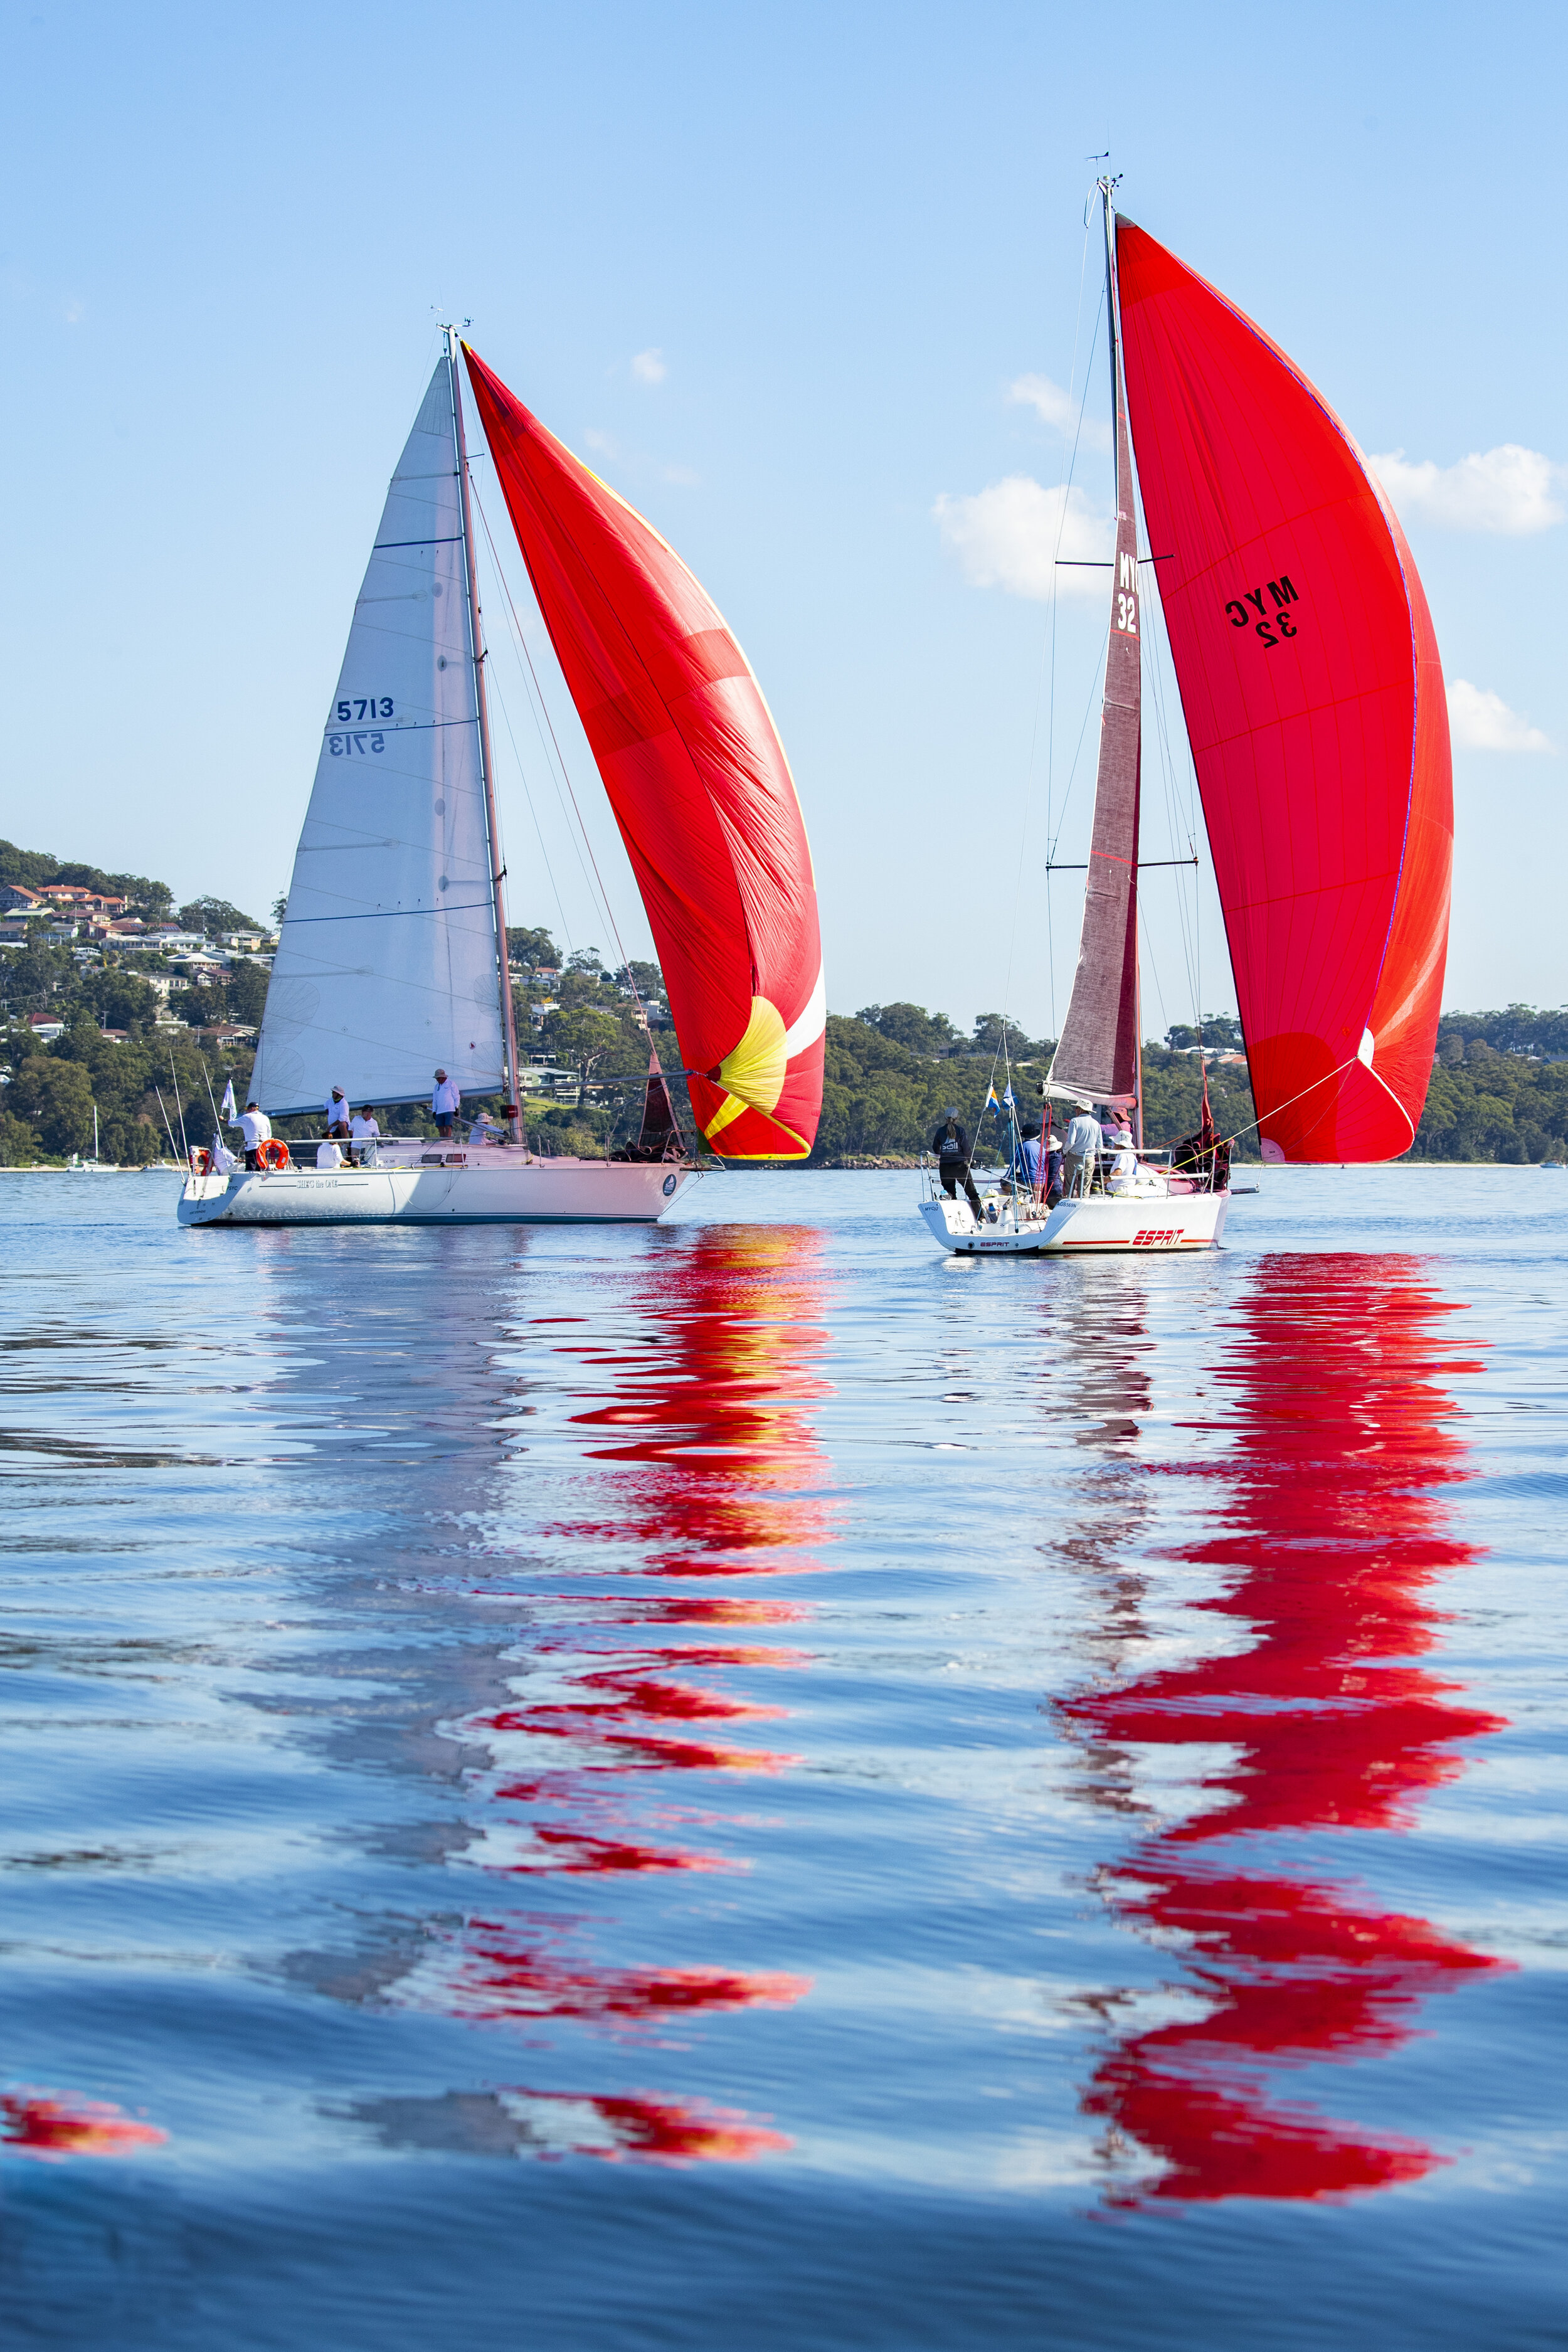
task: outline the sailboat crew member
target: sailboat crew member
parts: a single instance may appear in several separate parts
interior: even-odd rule
[[[1068,1129],[1065,1141],[1063,1165],[1063,1190],[1068,1196],[1079,1189],[1087,1191],[1102,1142],[1100,1125],[1089,1110],[1079,1109]],[[1080,1189],[1078,1181],[1081,1172],[1085,1180]]]
[[[435,1072],[436,1082],[430,1108],[441,1138],[449,1139],[452,1135],[454,1120],[461,1106],[460,1091],[456,1082],[449,1078],[445,1069],[437,1067]]]
[[[326,1129],[329,1136],[345,1143],[349,1140],[351,1121],[350,1107],[341,1086],[334,1086],[324,1107]]]
[[[272,1132],[269,1120],[252,1099],[247,1104],[239,1123],[244,1139],[246,1169],[256,1172],[261,1164],[258,1155],[260,1144],[270,1139]]]
[[[363,1164],[368,1158],[374,1157],[374,1146],[380,1134],[379,1125],[373,1109],[367,1105],[362,1112],[354,1115],[351,1124],[351,1157],[356,1164]]]
[[[945,1123],[938,1129],[932,1139],[931,1150],[938,1156],[940,1176],[944,1192],[951,1198],[955,1198],[957,1182],[962,1179],[965,1194],[976,1222],[982,1219],[982,1206],[970,1170],[970,1147],[966,1130],[959,1121],[956,1107],[949,1107],[943,1116]]]

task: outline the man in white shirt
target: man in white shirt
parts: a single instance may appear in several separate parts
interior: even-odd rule
[[[1088,1191],[1101,1142],[1100,1126],[1089,1111],[1080,1109],[1075,1115],[1068,1129],[1065,1140],[1063,1169],[1064,1195],[1070,1196],[1078,1190]],[[1083,1179],[1081,1188],[1078,1181],[1081,1171]]]
[[[260,1144],[271,1139],[270,1120],[259,1109],[256,1101],[249,1101],[239,1122],[244,1140],[246,1169],[254,1171],[261,1166],[257,1155]]]
[[[456,1082],[449,1078],[443,1068],[437,1067],[435,1073],[435,1087],[430,1108],[441,1138],[451,1139],[454,1121],[461,1105],[461,1095]]]
[[[1107,1179],[1107,1189],[1113,1193],[1131,1190],[1139,1173],[1139,1159],[1129,1130],[1121,1129],[1118,1132],[1117,1148],[1110,1159]]]
[[[374,1143],[380,1133],[378,1123],[372,1109],[368,1106],[360,1113],[354,1115],[351,1127],[351,1157],[357,1165],[374,1159]]]
[[[351,1117],[350,1107],[341,1086],[333,1086],[325,1104],[325,1123],[328,1134],[344,1143],[349,1139]]]
[[[336,1171],[343,1166],[343,1156],[340,1146],[334,1139],[329,1138],[319,1145],[316,1159],[317,1171]]]

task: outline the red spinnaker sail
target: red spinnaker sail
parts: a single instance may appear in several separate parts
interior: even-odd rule
[[[1266,1157],[1312,1161],[1376,1160],[1398,1155],[1413,1143],[1431,1073],[1447,947],[1453,826],[1448,726],[1442,669],[1426,599],[1401,528],[1348,433],[1309,381],[1251,320],[1131,222],[1119,220],[1117,240],[1127,394],[1144,508],[1156,572],[1206,817]]]
[[[820,1114],[826,1004],[816,897],[807,839],[788,765],[756,679],[718,611],[681,561],[647,522],[570,454],[465,344],[470,383],[533,589],[623,835],[654,935],[699,1125],[713,1151],[732,1159],[804,1158],[811,1149]]]

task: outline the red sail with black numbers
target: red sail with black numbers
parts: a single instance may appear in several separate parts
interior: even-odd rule
[[[465,345],[468,371],[504,496],[542,613],[621,831],[657,946],[698,1124],[711,1150],[728,1159],[800,1159],[811,1150],[821,1109],[826,1004],[816,897],[807,838],[789,768],[759,686],[721,614],[689,570],[649,524],[567,451]]]
[[[1453,831],[1450,748],[1443,675],[1426,598],[1399,523],[1349,434],[1304,375],[1250,320],[1135,225],[1119,219],[1117,241],[1125,376],[1135,456],[1156,574],[1208,827],[1266,1158],[1340,1162],[1394,1158],[1413,1144],[1431,1073],[1447,947]]]

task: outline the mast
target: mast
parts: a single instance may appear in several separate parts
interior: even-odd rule
[[[471,526],[469,483],[458,362],[458,329],[447,326],[447,359],[457,445],[462,537],[478,717],[484,805],[499,962],[500,1004],[509,1096],[505,1108],[511,1141],[521,1142],[521,1083],[503,898],[490,737],[484,672],[485,652],[482,636]]]
[[[1052,1066],[1050,1084],[1070,1097],[1138,1106],[1140,1140],[1142,1133],[1137,905],[1141,750],[1141,601],[1130,438],[1121,359],[1112,177],[1100,180],[1104,216],[1117,516],[1109,632],[1094,812],[1079,961],[1069,1003]]]

